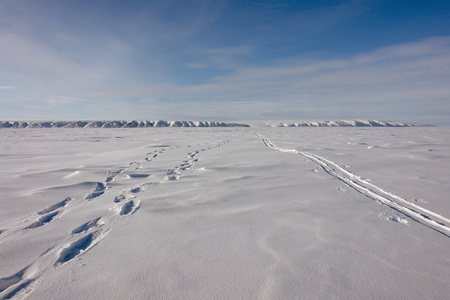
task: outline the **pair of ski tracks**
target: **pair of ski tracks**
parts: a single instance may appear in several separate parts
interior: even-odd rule
[[[327,173],[341,181],[358,192],[379,203],[383,204],[397,211],[407,217],[440,233],[450,238],[450,220],[440,215],[406,200],[382,189],[352,173],[335,163],[322,157],[311,153],[299,151],[294,149],[290,149],[278,147],[267,138],[259,134],[258,135],[267,148],[270,148],[277,151],[300,155],[315,163]]]

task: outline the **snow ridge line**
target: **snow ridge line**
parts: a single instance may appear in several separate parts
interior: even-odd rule
[[[329,160],[317,155],[311,153],[299,151],[294,149],[281,148],[272,143],[269,139],[259,135],[265,146],[274,150],[287,153],[297,154],[307,158],[321,167],[325,172],[341,181],[355,190],[377,202],[388,206],[413,220],[434,230],[450,238],[450,220],[440,215],[406,200],[398,196],[384,190],[341,167],[337,164]]]

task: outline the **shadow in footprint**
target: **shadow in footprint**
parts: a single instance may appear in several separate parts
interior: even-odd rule
[[[57,210],[56,212],[50,213],[40,218],[39,218],[37,222],[33,223],[25,228],[23,229],[31,229],[35,228],[40,227],[52,221],[59,213]]]
[[[29,266],[26,267],[15,274],[11,276],[2,278],[0,278],[0,293],[2,292],[11,286],[16,284],[20,282]]]
[[[137,188],[133,188],[129,191],[132,193],[138,193],[142,191],[143,189],[140,187],[135,187]]]
[[[88,231],[89,230],[92,228],[102,226],[104,223],[102,216],[87,222],[76,228],[72,230],[72,234],[76,234]]]
[[[110,172],[106,178],[106,183],[108,183],[112,182],[115,178],[116,177],[123,172],[123,169],[121,169],[119,170]]]
[[[96,186],[95,190],[87,195],[85,198],[87,200],[91,200],[104,194],[104,192],[106,188],[105,184],[104,184],[101,182],[95,182]]]
[[[140,202],[135,202],[132,200],[131,200],[127,202],[121,207],[119,214],[122,215],[129,215],[133,214],[138,210],[140,206]]]
[[[37,214],[42,215],[53,211],[62,207],[66,206],[69,201],[71,201],[71,198],[69,197],[64,200],[48,207],[45,209],[37,213]]]
[[[37,278],[32,278],[34,279],[29,279],[20,284],[16,287],[10,292],[3,296],[1,299],[16,299],[15,295],[16,296],[21,296],[24,298],[23,296],[30,293],[36,286],[37,282]]]
[[[131,174],[127,175],[127,176],[132,179],[135,178],[145,178],[151,176],[148,174]]]
[[[126,196],[125,194],[121,194],[121,195],[115,197],[114,201],[115,203],[119,203],[125,200],[126,200]]]
[[[68,262],[90,249],[102,239],[109,231],[98,230],[88,234],[71,243],[65,248],[61,252],[57,260],[54,265],[57,266]]]

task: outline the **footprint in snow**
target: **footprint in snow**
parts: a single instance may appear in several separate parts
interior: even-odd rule
[[[106,178],[106,183],[109,183],[113,181],[117,176],[123,172],[123,169],[120,169],[120,170],[109,172]]]
[[[97,218],[87,222],[76,228],[72,230],[72,234],[76,234],[89,231],[92,228],[96,228],[101,226],[105,224],[103,217],[99,217]]]
[[[70,197],[69,197],[64,200],[48,207],[45,209],[37,213],[37,214],[41,215],[46,214],[53,211],[66,206],[71,199]]]
[[[35,222],[28,226],[24,228],[24,230],[29,229],[40,227],[49,223],[55,219],[55,218],[59,213],[60,212],[56,211],[43,216],[40,218]]]
[[[143,188],[141,187],[137,187],[130,189],[130,192],[134,194],[139,193],[143,191]]]
[[[30,266],[28,266],[18,272],[17,273],[7,277],[0,278],[0,295],[1,299],[16,299],[16,295],[25,298],[27,294],[31,293],[37,285],[37,278],[26,278],[26,272]]]
[[[16,296],[21,297],[21,299],[23,299],[36,288],[38,282],[36,277],[31,279],[27,279],[22,282],[19,284],[13,289],[4,295],[3,295],[1,299],[17,299]]]
[[[106,187],[104,183],[100,182],[95,182],[96,187],[93,192],[89,193],[85,198],[87,200],[91,200],[104,194],[104,192],[106,189]]]
[[[74,241],[69,244],[64,248],[60,251],[58,258],[54,264],[56,266],[67,263],[85,252],[89,250],[97,244],[109,231],[97,230],[86,235]]]
[[[148,174],[130,174],[126,176],[131,179],[138,178],[145,178],[151,176]]]
[[[25,273],[29,266],[26,267],[15,274],[7,277],[1,278],[0,279],[0,293],[9,288],[9,287],[18,283],[22,280]]]
[[[140,207],[140,201],[135,201],[131,200],[127,202],[120,208],[119,215],[131,215],[135,213]]]

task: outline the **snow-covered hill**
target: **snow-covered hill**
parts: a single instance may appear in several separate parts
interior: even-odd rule
[[[211,121],[170,121],[160,120],[156,121],[136,120],[129,121],[121,120],[112,120],[94,121],[89,121],[0,121],[0,128],[133,128],[156,127],[251,127],[247,124],[221,122]],[[288,122],[269,122],[265,123],[266,126],[275,127],[422,127],[431,125],[426,125],[407,122],[386,121],[374,120],[337,120],[331,121],[326,121]],[[260,127],[261,125],[255,127]]]
[[[268,123],[266,124],[272,127],[414,127],[431,126],[406,122],[385,121],[375,120],[337,120],[333,121],[327,120],[329,121],[313,121],[294,123],[277,123],[279,124]]]
[[[230,123],[209,121],[167,121],[163,120],[153,121],[149,121],[133,120],[131,121],[117,120],[111,121],[43,121],[39,122],[19,121],[0,121],[0,128],[127,128],[150,127],[250,127],[245,124]]]

